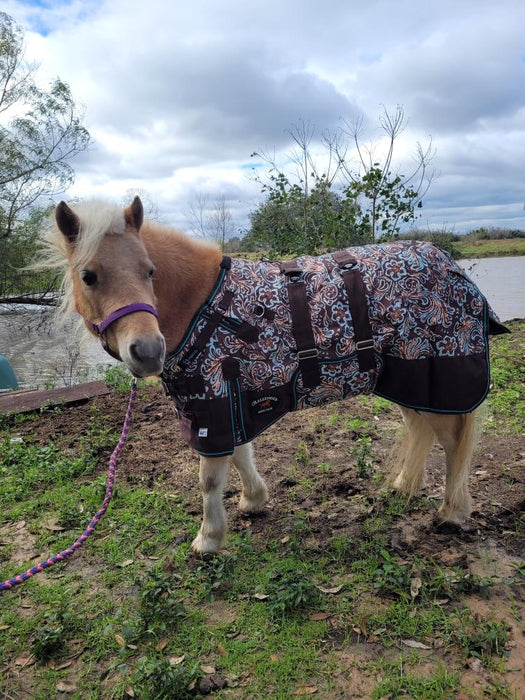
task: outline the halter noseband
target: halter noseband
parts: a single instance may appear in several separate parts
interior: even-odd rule
[[[133,303],[120,308],[110,314],[99,324],[92,323],[90,324],[91,328],[97,335],[101,336],[110,325],[121,317],[131,314],[135,312],[144,311],[151,313],[156,317],[158,317],[158,311],[151,305],[143,303]]]
[[[110,314],[99,324],[91,323],[89,324],[91,328],[101,339],[104,350],[113,357],[118,360],[121,360],[119,354],[112,351],[103,339],[103,335],[109,326],[121,317],[137,312],[148,312],[158,318],[158,310],[149,304],[141,303],[132,303],[118,309]]]

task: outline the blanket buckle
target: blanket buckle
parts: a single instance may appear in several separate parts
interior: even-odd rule
[[[357,352],[365,350],[374,349],[375,348],[374,341],[371,337],[370,339],[361,340],[356,342],[356,348]]]
[[[296,354],[298,361],[316,358],[319,356],[319,352],[317,348],[310,348],[312,349],[298,350]]]

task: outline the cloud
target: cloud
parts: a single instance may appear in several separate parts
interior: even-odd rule
[[[256,149],[275,150],[278,159],[292,146],[287,130],[302,119],[322,129],[334,129],[362,112],[366,124],[375,127],[382,106],[403,105],[410,124],[398,144],[400,157],[407,158],[418,140],[425,142],[431,134],[437,151],[435,166],[440,172],[427,198],[424,212],[431,223],[439,223],[443,214],[461,210],[461,221],[485,220],[516,221],[516,202],[524,199],[525,85],[525,4],[502,0],[497,5],[481,0],[428,2],[372,0],[365,5],[346,0],[327,0],[321,5],[310,0],[250,0],[224,0],[219,4],[198,0],[187,3],[152,0],[145,4],[126,0],[64,0],[51,3],[6,0],[6,11],[25,26],[30,56],[41,60],[40,76],[46,81],[58,75],[69,83],[77,102],[85,105],[85,122],[94,140],[93,148],[76,160],[77,180],[71,195],[107,194],[118,197],[132,187],[147,189],[174,223],[182,225],[189,196],[200,188],[226,193],[231,208],[243,221],[259,193],[247,176],[253,163],[248,156]]]

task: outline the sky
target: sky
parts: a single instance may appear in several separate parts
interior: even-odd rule
[[[191,210],[200,196],[211,203],[223,197],[238,230],[248,227],[248,215],[264,197],[255,177],[265,178],[268,167],[254,152],[270,154],[281,168],[289,168],[293,145],[289,131],[302,122],[316,131],[310,147],[322,163],[322,150],[316,146],[324,132],[334,133],[359,119],[363,122],[362,145],[376,144],[375,154],[381,156],[380,114],[402,107],[408,124],[396,141],[394,171],[409,174],[418,143],[435,153],[431,167],[435,174],[416,226],[461,233],[480,227],[525,228],[525,3],[520,0],[360,0],[189,0],[3,0],[2,7],[25,31],[27,58],[39,62],[38,79],[43,85],[58,77],[68,83],[94,143],[72,163],[77,177],[64,199],[102,197],[124,202],[131,192],[146,193],[164,222],[188,230],[191,226]],[[358,163],[350,149],[347,159],[355,171]]]

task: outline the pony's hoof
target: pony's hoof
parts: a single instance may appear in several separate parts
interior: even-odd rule
[[[437,513],[432,524],[432,529],[436,534],[454,536],[464,539],[469,539],[471,535],[475,534],[477,530],[476,524],[471,521],[466,521],[464,517],[461,522],[454,522],[446,521]]]
[[[264,507],[268,500],[268,492],[266,488],[264,488],[253,497],[249,498],[243,494],[239,501],[238,507],[241,512],[250,514],[259,513],[264,509]]]
[[[199,533],[192,543],[192,549],[194,553],[199,554],[217,554],[219,551],[223,543],[222,540],[210,537],[206,537],[199,532]]]
[[[459,536],[462,532],[462,526],[458,523],[456,523],[445,521],[438,517],[436,517],[432,524],[432,528],[437,534],[446,535],[454,535]]]

